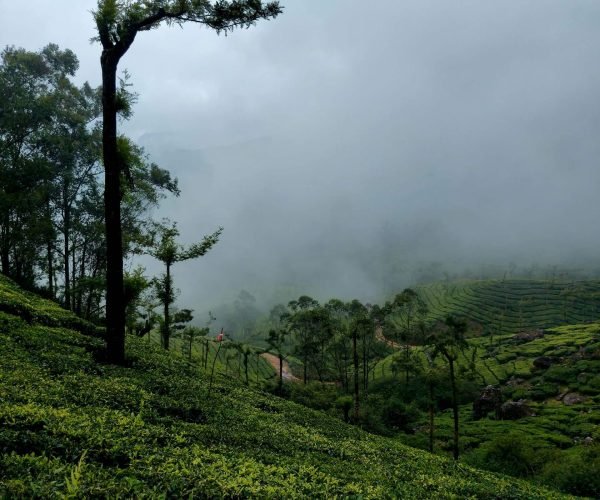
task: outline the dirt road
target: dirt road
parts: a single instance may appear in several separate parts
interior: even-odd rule
[[[282,368],[282,377],[284,381],[297,382],[301,379],[294,376],[291,371],[288,362],[284,360]],[[275,369],[278,377],[279,375],[279,358],[272,354],[268,353],[264,353],[260,355]]]

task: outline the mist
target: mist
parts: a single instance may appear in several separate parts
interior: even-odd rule
[[[284,0],[285,13],[274,21],[223,36],[190,27],[141,34],[121,67],[129,70],[139,98],[132,121],[123,124],[125,132],[145,147],[151,158],[179,178],[182,196],[164,201],[154,215],[178,221],[182,242],[190,244],[223,225],[223,238],[204,258],[175,265],[173,278],[181,293],[176,305],[202,311],[231,298],[244,288],[268,303],[279,290],[309,294],[322,299],[333,297],[378,300],[429,275],[434,279],[471,270],[559,266],[592,273],[600,268],[598,256],[600,207],[598,199],[600,144],[600,66],[596,60],[600,45],[600,4],[591,0],[461,1],[430,0],[365,2],[336,0],[320,3]],[[76,8],[64,0],[53,2],[53,12],[78,11],[79,28],[67,30],[65,17],[40,33],[21,35],[17,21],[0,20],[0,43],[36,49],[51,41],[74,50],[82,60],[80,77],[98,85],[100,47],[86,43],[94,33],[90,14],[96,2],[81,1]],[[152,275],[162,271],[150,258],[141,261]],[[49,7],[36,0],[38,14]],[[19,7],[11,6],[10,14],[17,17]]]

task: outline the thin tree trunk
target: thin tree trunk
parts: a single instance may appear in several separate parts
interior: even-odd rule
[[[353,354],[354,376],[354,420],[357,424],[359,417],[360,406],[359,397],[359,360],[357,346],[357,334],[355,329],[353,332]]]
[[[306,355],[304,355],[303,358],[303,382],[306,386],[308,378],[307,372],[308,360],[308,359]]]
[[[164,314],[163,337],[163,348],[169,351],[170,331],[170,317],[169,310],[171,290],[170,265],[169,261],[166,264],[165,297],[163,307],[164,305]]]
[[[434,388],[432,383],[429,383],[429,451],[433,454],[434,436]]]
[[[77,280],[76,267],[77,269],[76,262],[76,246],[74,241],[71,247],[71,274],[72,272],[71,279],[71,303],[70,310],[75,311],[75,303],[74,284]]]
[[[349,391],[349,387],[348,368],[348,359],[347,354],[348,353],[344,352],[344,388],[346,393],[350,392]]]
[[[454,363],[452,358],[449,359],[450,372],[452,388],[452,397],[454,426],[453,439],[453,456],[454,460],[458,460],[459,456],[459,418],[457,397],[456,388],[456,384],[454,370]]]
[[[70,212],[66,192],[67,188],[63,185],[63,211],[64,209],[63,218],[63,258],[64,290],[64,297],[65,307],[70,310],[72,309],[71,304],[71,287],[70,264],[70,240],[69,242],[70,234]]]
[[[367,371],[367,358],[366,339],[366,335],[363,335],[362,348],[362,360],[363,382],[363,390],[366,391],[367,385],[367,380],[368,376]]]
[[[52,242],[48,239],[47,248],[47,252],[48,274],[48,292],[51,298],[54,298],[54,280],[53,253]]]
[[[283,386],[283,357],[281,353],[279,353],[279,389],[281,390]]]
[[[82,280],[85,277],[87,252],[87,241],[84,239],[82,248],[81,257],[80,256],[81,261],[80,266],[79,279]],[[77,315],[81,316],[82,310],[82,299],[83,293],[81,284],[81,280],[80,282],[76,294],[76,306],[75,311]]]

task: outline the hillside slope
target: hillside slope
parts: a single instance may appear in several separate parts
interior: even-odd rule
[[[464,281],[445,283],[439,283],[416,287],[428,306],[430,319],[441,319],[450,313],[458,313],[484,326],[487,333],[498,334],[510,334],[523,330],[597,321],[600,317],[600,280],[578,281],[534,280],[522,279]]]
[[[29,304],[32,309],[26,320],[4,311],[0,315],[0,496],[45,497],[138,496],[321,497],[345,496],[421,498],[438,497],[519,498],[553,498],[559,495],[513,479],[479,471],[404,446],[392,440],[373,436],[301,406],[219,379],[210,392],[206,375],[184,361],[134,338],[128,338],[129,368],[101,365],[93,359],[102,346],[101,340],[59,326],[76,320],[46,303],[44,319],[53,326],[38,324],[34,302]],[[19,291],[4,278],[0,282],[0,302],[8,295],[14,299],[13,311],[28,304],[19,304]]]

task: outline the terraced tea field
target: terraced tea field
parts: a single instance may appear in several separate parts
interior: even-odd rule
[[[429,320],[443,319],[447,314],[454,313],[460,314],[481,325],[485,334],[513,334],[523,330],[552,327],[561,325],[586,323],[598,320],[600,316],[600,280],[562,282],[561,281],[514,279],[505,280],[468,281],[452,283],[437,283],[416,288],[429,307]]]

